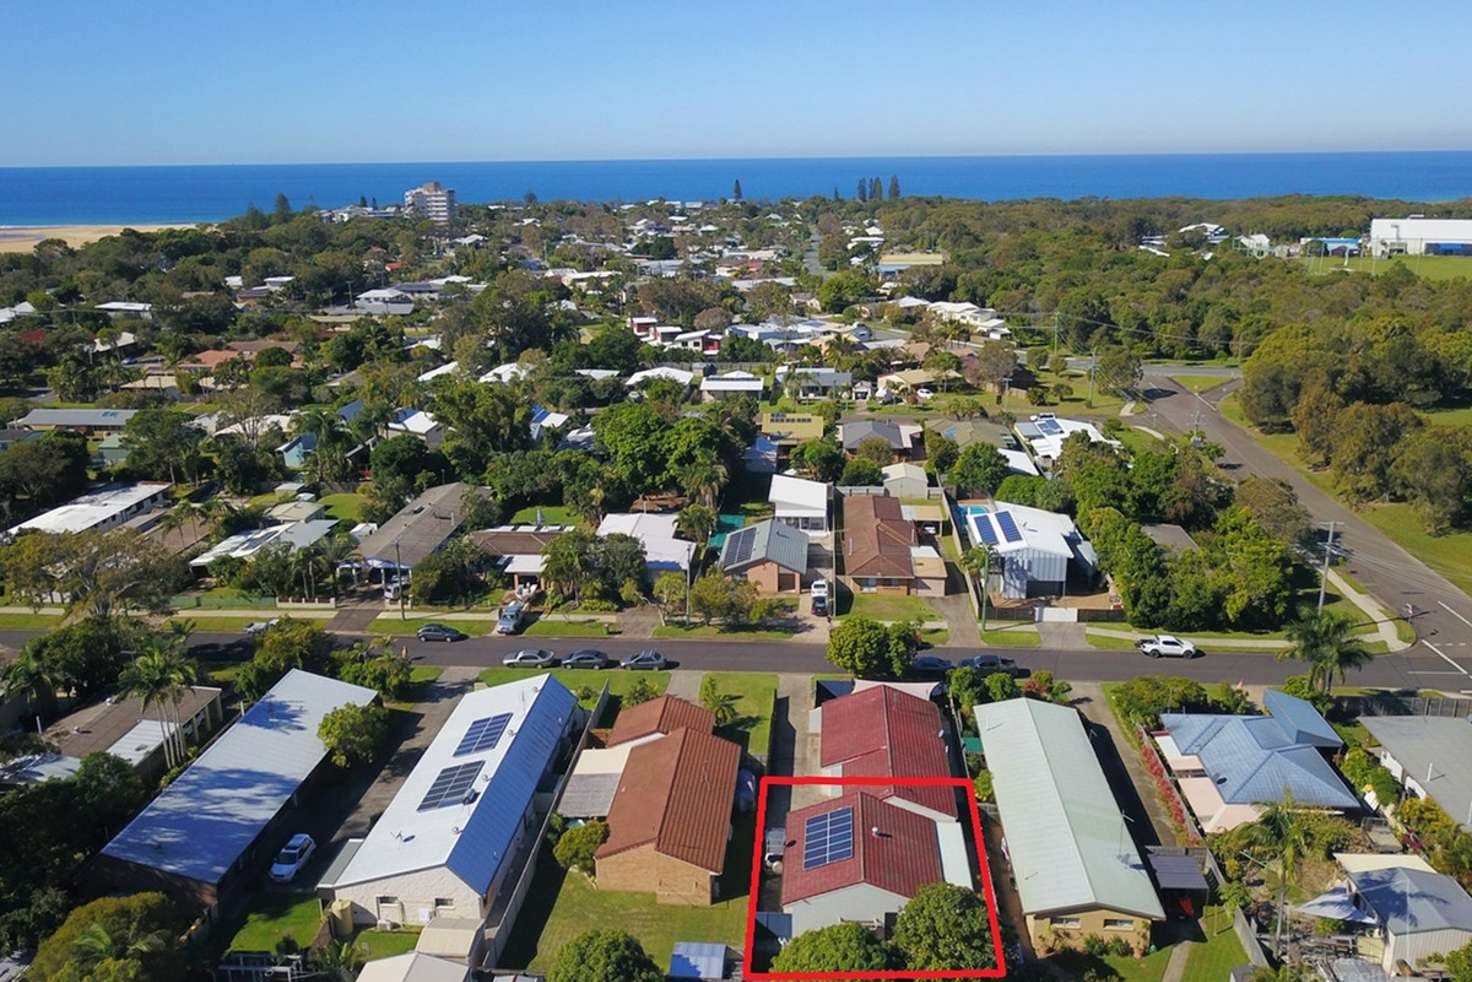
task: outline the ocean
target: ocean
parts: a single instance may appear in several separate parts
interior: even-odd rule
[[[1172,196],[1225,199],[1284,194],[1340,194],[1430,202],[1472,196],[1472,151],[1402,152],[721,159],[510,162],[0,168],[0,226],[188,222],[217,220],[240,214],[251,203],[269,211],[279,191],[295,206],[335,207],[357,202],[360,194],[386,204],[401,201],[403,190],[433,179],[455,189],[461,202],[519,200],[530,190],[542,200],[635,201],[658,197],[677,200],[711,200],[729,194],[738,178],[749,200],[838,193],[851,198],[859,179],[898,177],[903,194],[998,200],[1044,197],[1126,198]]]

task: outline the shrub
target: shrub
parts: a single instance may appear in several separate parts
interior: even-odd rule
[[[596,867],[596,851],[608,836],[608,827],[604,821],[592,820],[582,825],[565,829],[559,837],[553,850],[554,858],[563,868],[577,870],[592,876]]]

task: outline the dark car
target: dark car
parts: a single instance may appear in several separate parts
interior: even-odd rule
[[[944,677],[946,673],[955,667],[951,661],[943,657],[932,655],[919,655],[914,658],[911,664],[911,672],[916,675],[927,677]]]
[[[444,624],[432,623],[423,625],[416,631],[416,635],[420,641],[456,642],[467,639],[467,635],[460,631]]]
[[[561,665],[566,668],[595,669],[601,669],[609,667],[613,662],[603,652],[591,649],[581,649],[571,653],[562,660]]]
[[[620,664],[622,668],[632,670],[661,670],[667,668],[667,662],[663,655],[653,650],[644,650],[623,659]]]
[[[545,649],[525,649],[503,657],[503,665],[507,667],[544,668],[556,666],[558,661],[554,653]]]
[[[1027,670],[1018,666],[1013,659],[989,654],[979,654],[962,660],[959,664],[963,667],[973,668],[983,675],[990,675],[1000,673],[1007,674],[1015,678],[1024,677],[1028,674]]]
[[[813,615],[826,617],[828,613],[828,600],[825,596],[816,595],[812,597],[811,606],[811,611]]]

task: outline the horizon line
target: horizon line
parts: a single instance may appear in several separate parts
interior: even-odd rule
[[[722,155],[538,158],[481,158],[426,160],[319,160],[86,164],[82,163],[25,164],[0,164],[0,170],[99,169],[229,167],[423,166],[432,165],[524,164],[529,165],[571,164],[732,162],[797,161],[938,160],[1045,158],[1128,158],[1367,155],[1472,153],[1472,147],[1369,149],[1361,148],[1298,150],[1082,151],[1025,151],[980,153],[877,154],[823,154],[728,156]]]

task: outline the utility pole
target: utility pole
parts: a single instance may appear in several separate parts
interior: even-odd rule
[[[1094,403],[1094,387],[1096,363],[1096,349],[1091,348],[1090,353],[1089,380],[1088,397],[1086,403],[1088,407],[1092,408]]]
[[[1052,342],[1052,355],[1056,358],[1058,344],[1059,324],[1059,316],[1056,309],[1053,314],[1053,318],[1052,333],[1053,337]]]
[[[398,595],[401,620],[406,620],[405,603],[405,593],[406,585],[403,579],[403,569],[401,563],[400,547],[398,542],[395,542],[395,582]]]
[[[1321,576],[1321,582],[1317,607],[1318,613],[1322,613],[1324,603],[1330,560],[1332,554],[1334,533],[1338,523],[1334,521],[1327,522],[1328,534],[1325,546],[1324,558]]]

